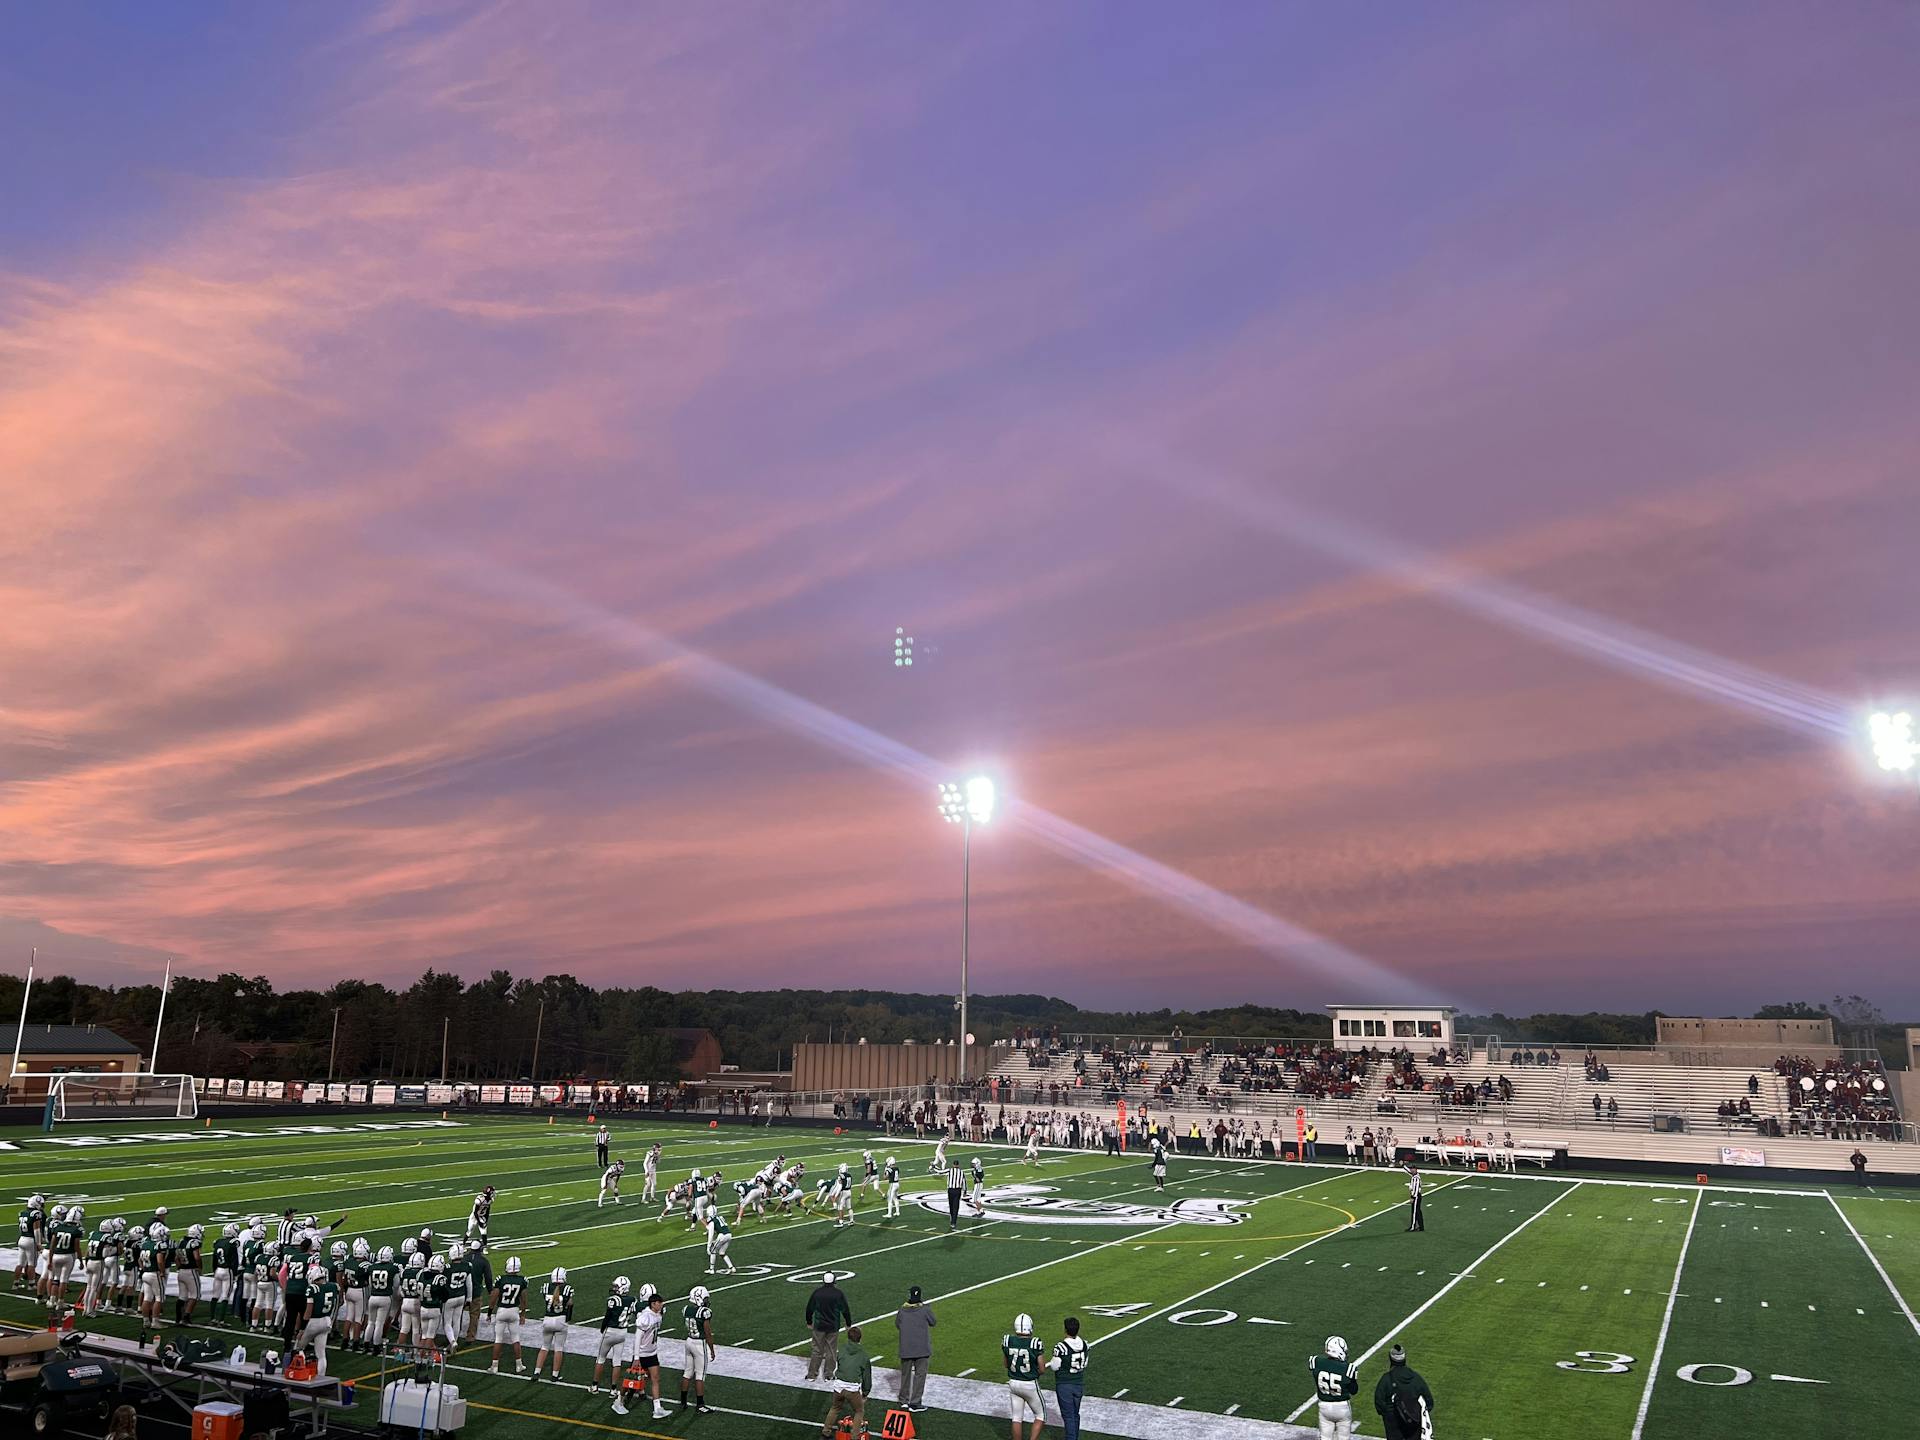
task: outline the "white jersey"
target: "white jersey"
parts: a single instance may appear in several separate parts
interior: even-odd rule
[[[636,1357],[648,1357],[657,1356],[660,1331],[664,1323],[664,1311],[656,1311],[649,1305],[641,1307],[634,1332],[633,1353]]]

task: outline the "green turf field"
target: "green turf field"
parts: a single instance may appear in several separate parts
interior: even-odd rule
[[[197,1124],[10,1134],[0,1162],[9,1207],[36,1188],[53,1200],[86,1197],[89,1224],[112,1214],[138,1221],[166,1202],[174,1230],[265,1211],[351,1212],[343,1233],[394,1244],[423,1225],[457,1236],[479,1185],[496,1184],[494,1269],[516,1253],[531,1276],[565,1264],[581,1293],[577,1319],[594,1320],[615,1273],[681,1298],[694,1283],[710,1284],[721,1353],[708,1387],[715,1414],[618,1417],[585,1389],[592,1353],[570,1355],[563,1387],[486,1374],[486,1344],[458,1356],[478,1438],[547,1434],[526,1417],[551,1417],[553,1434],[701,1435],[713,1440],[817,1432],[826,1395],[802,1386],[805,1296],[826,1267],[840,1273],[879,1367],[894,1363],[892,1313],[915,1283],[937,1313],[929,1413],[916,1418],[919,1434],[960,1439],[1007,1434],[998,1342],[1017,1311],[1030,1311],[1050,1349],[1065,1314],[1078,1314],[1093,1345],[1087,1435],[1256,1437],[1315,1422],[1305,1361],[1329,1332],[1343,1334],[1362,1365],[1357,1429],[1382,1434],[1369,1397],[1396,1338],[1434,1389],[1441,1436],[1557,1438],[1909,1434],[1920,1404],[1920,1192],[1787,1185],[1756,1189],[1438,1172],[1429,1177],[1426,1233],[1406,1234],[1400,1172],[1172,1157],[1167,1194],[1155,1196],[1144,1160],[1055,1152],[1034,1168],[1009,1148],[953,1146],[955,1156],[984,1155],[995,1194],[988,1216],[948,1233],[943,1183],[926,1174],[927,1145],[856,1134],[635,1122],[616,1125],[614,1153],[631,1161],[623,1207],[598,1210],[590,1126],[476,1118],[414,1128],[271,1135],[272,1122],[239,1126],[249,1135],[209,1138]],[[870,1148],[899,1155],[908,1190],[938,1204],[884,1220],[879,1197],[861,1191],[854,1228],[839,1231],[823,1219],[745,1220],[732,1247],[739,1274],[708,1278],[698,1237],[637,1203],[640,1153],[654,1138],[665,1142],[667,1182],[697,1166],[739,1179],[781,1150],[818,1175]],[[367,1376],[378,1364],[334,1349],[333,1373]],[[34,1303],[4,1294],[0,1319],[33,1324]],[[98,1328],[132,1334],[132,1321],[105,1317]]]

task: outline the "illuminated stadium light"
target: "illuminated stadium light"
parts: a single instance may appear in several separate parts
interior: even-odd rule
[[[893,664],[897,668],[911,667],[913,663],[913,637],[905,633],[904,627],[896,627],[894,646]]]
[[[1916,742],[1913,715],[1903,712],[1877,712],[1869,719],[1869,734],[1875,759],[1882,770],[1903,774],[1912,773],[1920,761],[1920,742]]]
[[[974,825],[986,825],[992,818],[997,788],[988,776],[974,776],[961,783],[941,782],[938,786],[938,811],[946,823],[962,825],[963,831],[962,953],[960,989],[957,998],[959,1033],[962,1038],[957,1059],[956,1079],[963,1084],[967,1078],[968,1045],[973,1042],[968,1027],[970,913],[970,866],[971,832]]]

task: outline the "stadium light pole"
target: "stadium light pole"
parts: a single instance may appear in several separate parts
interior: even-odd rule
[[[329,1054],[329,1068],[327,1078],[329,1083],[333,1082],[335,1071],[335,1059],[337,1052],[338,1025],[341,1007],[333,1007],[333,1023]]]
[[[1892,712],[1881,711],[1872,715],[1869,720],[1869,736],[1875,760],[1881,769],[1895,775],[1908,776],[1913,774],[1920,763],[1920,740],[1916,740],[1913,715],[1908,711]]]
[[[33,947],[30,952],[30,961],[23,991],[20,1019],[16,1034],[16,1046],[6,1080],[7,1087],[11,1087],[19,1070],[28,1007],[37,959],[37,947]]]
[[[961,825],[963,832],[963,885],[961,973],[959,999],[959,1054],[956,1071],[957,1083],[964,1084],[968,1077],[968,1031],[971,831],[975,824],[984,825],[991,821],[996,797],[994,782],[986,776],[974,776],[961,783],[941,783],[939,787],[939,812],[947,823]]]

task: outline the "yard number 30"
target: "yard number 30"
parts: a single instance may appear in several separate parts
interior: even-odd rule
[[[1627,1372],[1634,1360],[1633,1356],[1617,1352],[1582,1350],[1574,1352],[1578,1359],[1557,1361],[1557,1368],[1573,1372],[1617,1374]]]

